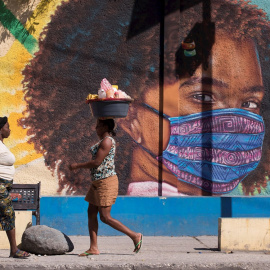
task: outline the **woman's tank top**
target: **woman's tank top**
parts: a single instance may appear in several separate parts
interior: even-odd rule
[[[106,156],[100,166],[96,168],[91,168],[91,176],[93,181],[98,180],[109,177],[109,176],[116,175],[114,161],[115,152],[116,148],[115,140],[111,137],[107,137],[110,138],[112,141],[112,145],[108,155]],[[99,146],[102,141],[101,139],[99,142],[90,148],[90,151],[92,155],[92,159],[95,159],[98,151]],[[107,138],[106,136],[104,139]]]

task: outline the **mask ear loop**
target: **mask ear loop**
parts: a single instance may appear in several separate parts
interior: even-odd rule
[[[135,143],[139,146],[145,151],[149,154],[155,159],[159,159],[158,158],[155,154],[145,147],[140,143],[133,139]]]
[[[142,103],[143,106],[151,110],[155,113],[159,115],[161,115],[161,113],[156,109],[145,103]],[[170,116],[166,115],[168,114],[163,113],[162,117],[163,115],[163,119],[164,118],[168,120],[169,120]]]
[[[133,141],[138,145],[145,151],[150,154],[153,158],[159,161],[161,161],[161,157],[157,157],[155,154],[135,140]],[[155,113],[159,115],[160,115],[160,112],[154,108],[149,105],[145,103],[142,103],[142,106],[146,107],[146,108],[151,110]],[[170,117],[167,115],[163,113],[163,118],[167,119],[168,121]]]

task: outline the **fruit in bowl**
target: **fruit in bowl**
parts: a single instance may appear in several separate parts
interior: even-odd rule
[[[94,117],[101,118],[122,118],[126,117],[128,112],[129,106],[133,99],[122,90],[118,89],[118,85],[111,85],[105,77],[101,82],[100,87],[97,94],[89,94],[86,99],[86,103],[88,103],[90,107],[92,113]]]

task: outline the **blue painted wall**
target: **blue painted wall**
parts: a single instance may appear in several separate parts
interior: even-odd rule
[[[115,204],[112,208],[112,216],[134,230],[149,236],[185,236],[214,235],[218,235],[218,217],[270,217],[270,197],[125,197],[119,196]],[[88,235],[87,220],[87,211],[88,203],[84,201],[84,197],[41,197],[41,225],[46,225],[52,227],[61,231],[68,235]],[[114,235],[122,235],[108,226],[100,222],[99,235],[113,236]]]

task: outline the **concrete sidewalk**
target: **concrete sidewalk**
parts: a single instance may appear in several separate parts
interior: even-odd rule
[[[227,253],[218,251],[218,238],[214,236],[184,237],[155,237],[143,236],[143,247],[138,254],[134,254],[132,241],[127,236],[99,237],[99,247],[101,254],[97,256],[78,257],[78,254],[83,252],[89,248],[89,238],[85,236],[70,236],[74,246],[74,250],[66,255],[48,256],[42,256],[32,255],[27,259],[18,259],[8,258],[9,250],[0,250],[0,269],[16,269],[20,270],[33,269],[90,269],[94,270],[99,269],[166,269],[211,269],[236,269],[238,270],[243,269],[266,270],[270,269],[270,254],[262,252],[239,252]]]

